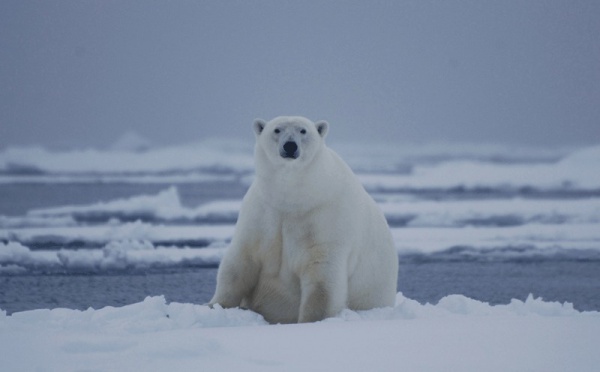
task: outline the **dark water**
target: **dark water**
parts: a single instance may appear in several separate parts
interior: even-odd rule
[[[451,294],[461,294],[474,299],[495,304],[509,303],[512,298],[525,300],[530,293],[547,301],[571,302],[579,311],[600,310],[600,266],[598,262],[586,261],[544,261],[540,262],[435,262],[420,264],[401,264],[400,268],[398,288],[405,296],[423,302],[435,303],[445,296]]]
[[[183,269],[128,273],[126,272],[115,273],[68,275],[32,275],[0,276],[0,308],[10,313],[19,311],[43,308],[55,308],[60,307],[85,310],[90,307],[97,309],[107,306],[121,306],[142,301],[146,296],[153,296],[164,295],[168,301],[176,302],[204,304],[210,300],[216,284],[216,268],[201,269]]]
[[[575,261],[548,261],[535,263],[509,262],[437,262],[420,263],[406,262],[400,265],[398,288],[405,296],[423,303],[435,303],[448,294],[462,294],[468,297],[493,304],[509,303],[512,298],[525,300],[530,293],[547,301],[572,302],[575,308],[582,311],[600,310],[600,270],[597,262]],[[121,306],[141,301],[147,296],[164,295],[167,301],[202,304],[209,301],[214,291],[216,279],[217,268],[180,268],[176,269],[77,275],[30,275],[0,276],[0,307],[9,313],[40,308],[55,308],[60,307],[85,310],[90,307],[98,309],[107,306]]]

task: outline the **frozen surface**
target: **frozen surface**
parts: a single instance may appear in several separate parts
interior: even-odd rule
[[[403,223],[413,226],[456,226],[489,224],[490,225],[516,225],[528,223],[596,223],[600,221],[600,198],[577,200],[552,200],[526,199],[522,197],[516,197],[506,200],[458,200],[436,201],[412,200],[392,195],[381,195],[376,198],[391,225]],[[118,218],[169,221],[224,221],[235,222],[242,200],[224,200],[214,201],[191,209],[183,205],[176,187],[172,186],[154,195],[145,195],[88,205],[68,206],[30,210],[25,217],[12,218],[0,216],[0,226],[59,224],[52,219],[62,218],[69,224],[72,219],[85,220]]]
[[[123,147],[128,148],[130,144],[118,144],[116,149],[106,151],[93,149],[53,152],[40,147],[9,147],[0,153],[0,170],[10,173],[69,173],[73,174],[84,173],[138,173],[147,172],[158,173],[200,169],[205,170],[213,170],[226,169],[232,171],[248,171],[252,169],[253,160],[247,143],[215,140],[198,143],[135,152],[131,151],[123,151]]]
[[[195,208],[188,208],[182,205],[177,188],[172,186],[156,195],[143,195],[130,198],[98,203],[87,206],[67,206],[45,209],[31,210],[26,216],[33,218],[72,216],[80,219],[122,217],[129,218],[133,217],[160,220],[186,220],[190,221],[199,220],[226,220],[235,222],[242,200],[234,200],[228,201],[224,200],[214,201]]]
[[[0,347],[3,351],[2,366],[8,370],[124,370],[191,370],[202,369],[285,370],[304,371],[314,369],[360,371],[370,369],[382,371],[403,369],[424,371],[455,370],[478,370],[495,371],[528,370],[559,371],[567,370],[594,371],[600,361],[596,346],[600,340],[600,316],[598,312],[581,313],[574,310],[570,304],[550,303],[530,296],[525,302],[514,300],[510,304],[493,306],[458,295],[445,297],[435,305],[418,303],[398,294],[395,307],[360,312],[344,311],[336,317],[318,323],[299,325],[267,325],[259,315],[246,310],[214,308],[198,305],[166,302],[163,297],[149,297],[142,302],[118,308],[78,311],[64,309],[28,311],[0,317]]]
[[[151,242],[143,240],[124,240],[109,242],[100,249],[73,249],[47,250],[32,250],[16,242],[0,243],[0,271],[5,270],[16,272],[23,272],[29,270],[36,270],[68,272],[96,272],[106,270],[120,270],[141,269],[153,267],[187,266],[216,267],[223,256],[225,247],[208,247],[200,249],[154,246]]]

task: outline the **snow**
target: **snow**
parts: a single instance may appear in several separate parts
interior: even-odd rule
[[[38,239],[48,239],[48,235],[42,234],[38,237],[34,235],[28,239],[20,236],[14,236],[6,243],[0,242],[0,269],[11,267],[13,271],[18,268],[33,270],[38,269],[82,272],[94,272],[103,270],[138,269],[153,267],[184,266],[217,266],[221,260],[226,246],[225,240],[233,234],[233,228],[228,226],[222,229],[214,225],[208,234],[202,235],[202,239],[206,239],[206,246],[201,249],[186,247],[155,245],[150,240],[127,238],[118,235],[128,233],[132,236],[154,236],[158,233],[165,242],[171,239],[186,239],[181,233],[184,229],[180,227],[170,232],[161,234],[161,229],[155,227],[145,233],[135,229],[135,227],[145,227],[135,223],[133,229],[118,230],[116,237],[110,230],[101,231],[105,227],[92,227],[84,228],[85,232],[79,231],[76,235],[69,236],[63,232],[63,236],[51,235],[53,244],[66,244],[72,241],[79,241],[94,242],[94,235],[99,237],[96,243],[101,245],[102,249],[91,249],[87,248],[71,249],[63,248],[51,250],[43,249],[33,250],[19,242],[28,240],[34,242]],[[190,227],[184,230],[196,235],[198,230],[208,230],[206,229]],[[188,241],[194,241],[191,237]]]
[[[600,145],[575,152],[555,163],[524,164],[520,163],[493,163],[476,160],[467,160],[461,159],[448,161],[437,164],[427,164],[415,166],[409,174],[397,174],[382,176],[378,174],[369,174],[361,175],[361,179],[366,188],[373,190],[387,190],[433,188],[455,188],[459,187],[472,188],[494,187],[499,188],[519,188],[530,187],[542,189],[600,189],[600,173],[597,168],[600,163]]]
[[[437,305],[421,304],[398,294],[395,307],[357,312],[346,310],[335,317],[317,323],[297,325],[267,325],[260,315],[247,310],[214,308],[196,304],[167,303],[163,297],[148,297],[142,302],[118,308],[109,307],[82,311],[65,309],[35,310],[0,316],[0,348],[3,352],[2,367],[7,370],[154,370],[158,371],[175,370],[278,370],[305,371],[309,370],[382,371],[402,370],[435,371],[443,370],[486,371],[538,370],[549,371],[594,371],[600,361],[596,348],[600,338],[600,312],[578,312],[569,304],[552,303],[530,296],[525,302],[514,300],[510,304],[493,306],[458,295],[446,296]]]
[[[225,246],[219,247],[212,247],[201,249],[162,247],[156,247],[148,241],[128,240],[130,241],[113,241],[104,246],[101,250],[61,250],[56,253],[58,260],[55,264],[63,268],[78,271],[91,271],[141,268],[165,266],[178,266],[187,265],[216,267],[223,257]]]
[[[544,200],[526,199],[517,197],[509,200],[469,200],[463,201],[449,200],[445,201],[405,200],[399,196],[378,196],[380,206],[392,224],[397,220],[407,220],[408,226],[458,226],[471,224],[508,224],[569,222],[574,223],[600,223],[600,198],[577,200]],[[72,223],[72,217],[117,216],[125,217],[140,216],[157,220],[204,220],[208,219],[235,222],[241,206],[241,200],[218,200],[192,208],[182,205],[177,187],[172,186],[154,195],[144,195],[87,205],[69,206],[31,210],[27,214],[27,218],[18,218],[0,217],[0,226],[18,226],[19,224],[40,225],[44,222],[50,224],[53,218],[61,218],[68,223]]]
[[[478,228],[474,227],[456,228],[428,228],[424,230],[420,228],[391,229],[399,251],[404,251],[424,253],[437,253],[457,247],[468,247],[475,251],[484,251],[500,248],[495,254],[506,254],[510,252],[502,248],[531,248],[532,253],[542,255],[552,252],[561,251],[566,252],[579,249],[600,252],[600,231],[597,224],[567,225],[535,225],[531,225],[501,228]]]
[[[225,169],[240,172],[247,172],[253,170],[253,159],[247,145],[243,143],[219,140],[208,140],[204,142],[169,147],[148,149],[142,152],[128,152],[121,149],[103,150],[89,149],[60,152],[50,151],[41,147],[9,147],[0,153],[0,171],[18,173],[22,171],[49,173],[110,173],[173,172],[198,169],[209,170]]]
[[[435,188],[487,188],[491,187],[496,188],[515,189],[528,187],[540,189],[598,189],[600,185],[600,172],[597,171],[600,158],[596,158],[592,161],[574,164],[568,158],[563,162],[552,164],[493,164],[476,161],[460,160],[432,165],[416,166],[410,174],[394,174],[385,176],[368,174],[359,177],[367,189],[385,191],[408,189]]]
[[[380,201],[380,207],[384,212],[388,220],[393,224],[395,220],[406,220],[407,225],[413,227],[454,227],[471,225],[478,226],[511,226],[534,223],[547,224],[568,223],[572,224],[600,222],[600,198],[594,198],[577,200],[545,199],[526,199],[518,197],[500,200],[455,200],[437,201],[396,199],[396,197],[383,197]]]
[[[153,225],[140,222],[111,226],[104,225],[54,228],[23,228],[0,232],[0,267],[8,265],[29,269],[87,271],[176,266],[216,266],[221,260],[224,248],[233,235],[234,225],[184,226]],[[429,227],[425,230],[418,227],[393,228],[392,233],[400,258],[418,255],[424,259],[450,260],[467,257],[473,260],[503,260],[522,259],[533,260],[562,258],[600,260],[600,230],[596,224],[576,224],[548,225],[538,224],[500,228],[490,227]],[[79,241],[102,249],[69,248]],[[39,246],[59,247],[52,250],[30,248]]]
[[[35,243],[66,244],[77,241],[82,241],[94,245],[101,245],[114,240],[140,240],[163,241],[188,241],[199,240],[211,242],[216,241],[224,241],[230,239],[233,234],[234,226],[230,225],[175,226],[155,225],[138,221],[130,223],[112,225],[108,224],[103,225],[64,227],[57,228],[51,227],[18,228],[7,230],[0,230],[0,239],[12,241]]]
[[[158,219],[168,220],[189,219],[187,220],[215,218],[235,220],[241,206],[241,200],[226,200],[214,201],[195,208],[187,208],[182,205],[177,188],[172,186],[156,195],[143,195],[130,198],[98,203],[92,205],[76,206],[66,206],[28,211],[28,216],[35,217],[56,217],[74,215],[84,215],[88,216],[101,215],[138,216],[142,215]]]

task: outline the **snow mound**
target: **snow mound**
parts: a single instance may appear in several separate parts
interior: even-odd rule
[[[380,206],[391,226],[432,227],[493,226],[500,227],[515,226],[534,223],[549,224],[576,224],[600,222],[600,198],[574,199],[534,199],[518,198],[494,200],[450,200],[444,201],[406,200],[394,195],[376,195]],[[177,186],[172,186],[153,195],[140,195],[129,198],[119,199],[87,205],[65,206],[30,210],[25,216],[19,217],[0,216],[0,227],[57,226],[71,226],[78,222],[97,222],[114,220],[158,222],[176,222],[235,223],[242,203],[242,199],[213,201],[193,208],[183,206]]]
[[[92,221],[116,219],[136,220],[141,219],[149,221],[161,220],[166,221],[186,221],[235,222],[241,205],[241,200],[229,200],[215,201],[193,208],[188,208],[182,205],[177,186],[172,186],[154,195],[143,195],[92,204],[93,205],[68,206],[31,210],[27,214],[35,223],[39,219],[57,217],[70,218],[80,221]]]
[[[203,305],[173,303],[167,304],[163,295],[154,297],[148,297],[142,302],[120,307],[106,307],[96,310],[91,308],[85,311],[65,309],[41,309],[14,313],[9,316],[0,316],[0,324],[10,323],[44,327],[48,325],[65,329],[77,330],[82,328],[88,331],[101,332],[108,330],[123,330],[137,333],[162,331],[174,329],[263,325],[267,324],[260,315],[247,310],[235,309],[224,309],[218,306],[213,308]]]
[[[418,164],[413,167],[411,172],[404,174],[364,174],[360,176],[365,187],[371,190],[390,191],[408,189],[448,189],[463,188],[467,189],[490,188],[504,190],[528,188],[543,190],[595,190],[600,188],[600,145],[575,152],[558,162],[552,163],[497,163],[475,159],[452,159],[448,161],[431,164]]]
[[[129,137],[115,145],[119,148],[105,151],[93,149],[67,151],[63,152],[51,151],[41,147],[10,147],[0,152],[0,172],[19,174],[24,172],[33,173],[147,173],[178,172],[202,169],[214,171],[226,170],[235,173],[251,171],[253,162],[251,149],[248,144],[229,140],[214,140],[177,146],[158,148],[152,148],[142,152],[123,151],[140,147],[140,140]]]
[[[492,305],[460,295],[450,295],[443,298],[436,304],[421,304],[414,300],[405,297],[399,292],[396,298],[396,305],[392,308],[385,308],[361,311],[344,310],[336,317],[324,321],[349,321],[382,320],[413,319],[421,318],[426,319],[444,317],[455,315],[466,316],[478,316],[497,317],[518,315],[523,316],[600,316],[600,312],[578,312],[571,303],[546,302],[541,298],[535,298],[531,293],[525,301],[514,299],[508,304],[502,305]]]
[[[0,243],[0,268],[6,273],[19,273],[25,270],[42,269],[46,271],[93,272],[112,270],[141,269],[159,267],[188,266],[201,267],[216,267],[221,260],[226,246],[219,244],[215,244],[206,248],[198,249],[183,247],[154,246],[151,242],[142,240],[124,240],[120,241],[111,241],[101,249],[85,249],[33,250],[17,242]]]
[[[59,328],[64,330],[84,328],[91,331],[100,331],[108,329],[125,330],[137,332],[153,332],[177,329],[250,326],[260,326],[268,324],[262,316],[249,310],[243,310],[238,308],[224,309],[218,305],[213,308],[203,305],[175,303],[168,303],[163,296],[148,297],[142,302],[120,307],[107,307],[96,310],[91,308],[87,310],[55,309],[41,309],[14,313],[9,316],[3,312],[0,318],[0,327],[8,324],[39,327]],[[395,306],[364,311],[343,310],[338,316],[322,321],[327,322],[400,320],[442,318],[452,316],[500,317],[511,316],[576,317],[600,317],[600,312],[580,312],[574,309],[572,303],[546,302],[531,295],[524,301],[513,299],[510,304],[492,305],[460,295],[452,295],[444,297],[436,304],[421,304],[398,293]]]

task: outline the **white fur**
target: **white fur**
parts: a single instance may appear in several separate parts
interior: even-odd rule
[[[256,138],[255,156],[256,166],[255,178],[243,201],[234,236],[219,268],[216,292],[210,304],[219,304],[224,307],[246,307],[263,315],[268,322],[277,323],[317,321],[335,315],[346,307],[357,310],[393,306],[396,292],[398,260],[387,223],[382,213],[343,160],[325,145],[324,138],[329,130],[326,122],[314,123],[303,117],[279,117],[269,122],[258,120],[254,123]],[[297,143],[297,158],[283,158],[285,142]]]

